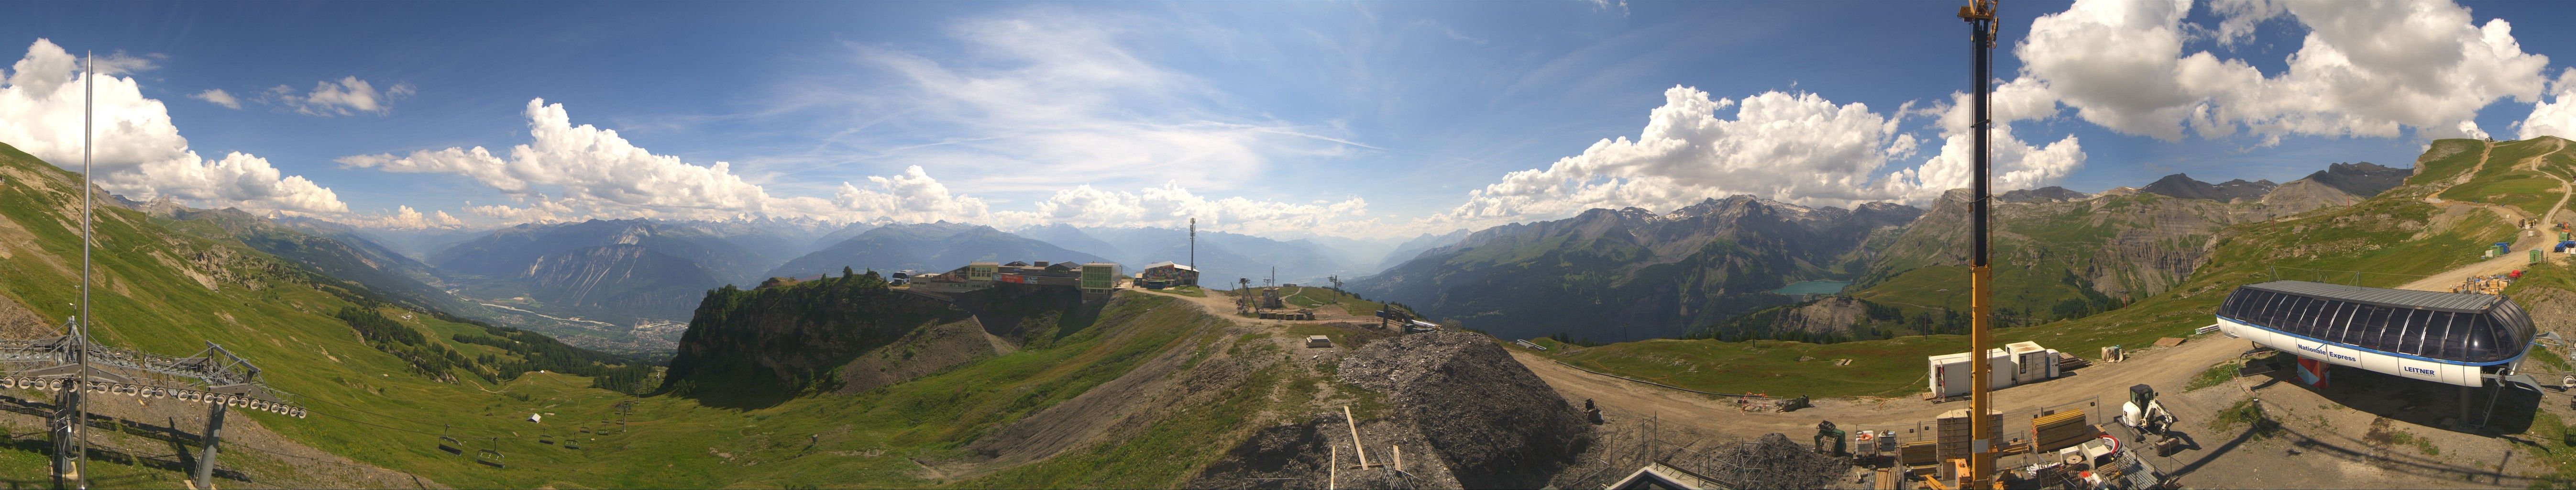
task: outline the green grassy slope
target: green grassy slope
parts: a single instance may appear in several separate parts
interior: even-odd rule
[[[2356,275],[2309,272],[2302,269],[2355,270],[2385,273],[2357,275],[2360,285],[2388,287],[2476,261],[2489,243],[2511,239],[2516,230],[2492,212],[2474,209],[2443,218],[2444,209],[2425,202],[2424,197],[2446,190],[2446,177],[2469,171],[2476,163],[2476,140],[2441,140],[2420,164],[2427,169],[2407,184],[2350,207],[2317,211],[2276,221],[2235,225],[2219,232],[2216,253],[2187,280],[2168,291],[2110,312],[2079,319],[1996,331],[1998,342],[2034,341],[2061,351],[2087,356],[2103,345],[2145,346],[2159,337],[2188,335],[2194,328],[2212,323],[2215,306],[2237,285],[2274,280],[2275,265],[2282,274],[2276,278],[2354,282]],[[1707,340],[1663,340],[1616,344],[1548,355],[1579,365],[1711,392],[1772,391],[1776,394],[1827,396],[1893,395],[1921,391],[1922,357],[1966,350],[1964,335],[1931,336],[1818,345],[1792,342],[1722,342]],[[1856,359],[1851,367],[1819,367],[1813,363],[1840,358]],[[1814,375],[1804,378],[1784,376],[1792,372]],[[2565,172],[2576,168],[2552,167],[2548,171]],[[1924,287],[1947,281],[1926,281]],[[1800,356],[1818,359],[1801,363]]]
[[[2566,147],[2567,140],[2552,138],[2533,139],[2496,143],[2488,159],[2490,163],[2477,171],[2471,182],[2449,188],[2437,196],[2446,199],[2476,201],[2512,206],[2535,216],[2544,212],[2561,197],[2556,189],[2561,184],[2559,180],[2540,174],[2545,170],[2554,172],[2562,177],[2567,176],[2567,169],[2576,164],[2576,154],[2571,154]],[[2525,159],[2540,159],[2536,164],[2525,166]]]
[[[973,475],[944,475],[921,464],[974,459],[967,443],[1123,375],[1158,354],[1179,349],[1226,350],[1237,341],[1210,333],[1222,320],[1166,296],[1125,293],[1074,325],[1022,323],[1030,331],[1055,332],[1050,340],[908,382],[854,395],[812,395],[754,409],[727,408],[676,395],[639,397],[593,387],[593,379],[553,371],[487,380],[466,366],[420,374],[415,362],[372,348],[349,324],[332,316],[346,306],[370,302],[367,293],[234,243],[173,231],[136,211],[100,208],[98,334],[103,343],[160,354],[185,355],[215,341],[264,367],[266,382],[312,410],[308,419],[237,410],[233,424],[257,423],[288,440],[233,440],[221,460],[226,469],[248,472],[253,481],[223,481],[224,487],[275,484],[334,465],[274,455],[290,442],[462,488],[706,487],[1172,486],[1242,437],[1247,421],[1275,399],[1273,388],[1300,382],[1310,390],[1322,379],[1287,379],[1267,368],[1248,371],[1209,405],[1243,409],[1228,416],[1142,419],[1135,435],[1070,449],[1065,456],[1036,465],[988,468]],[[6,296],[51,319],[69,315],[78,262],[76,177],[0,145],[0,281]],[[373,310],[398,327],[417,333],[424,350],[453,350],[481,365],[529,363],[541,354],[512,354],[491,330],[389,305]],[[0,426],[0,481],[33,483],[19,476],[46,474],[41,430]],[[176,488],[184,478],[172,469],[102,459],[91,471],[103,487]],[[624,432],[611,428],[617,402],[636,402]],[[485,448],[503,454],[502,468],[479,463],[474,455]],[[194,444],[141,441],[131,446],[191,449]],[[460,455],[442,450],[441,432],[454,435]],[[9,396],[42,400],[41,393],[13,390]]]
[[[345,307],[384,304],[371,293],[235,243],[174,231],[137,211],[105,206],[97,208],[97,291],[92,295],[96,336],[101,343],[165,355],[188,355],[215,341],[265,369],[265,382],[312,409],[313,417],[299,420],[256,411],[235,411],[236,425],[244,417],[304,444],[381,465],[391,453],[434,451],[417,438],[389,437],[388,427],[434,431],[441,422],[465,426],[497,426],[544,405],[526,393],[552,376],[523,377],[495,387],[483,379],[490,374],[458,365],[437,373],[419,373],[414,362],[390,355],[362,340],[350,324],[333,316]],[[0,186],[0,279],[8,297],[50,319],[69,316],[78,297],[79,217],[78,177],[11,148],[0,145],[0,170],[9,180]],[[453,351],[502,364],[524,365],[531,360],[504,349],[455,341],[454,335],[491,336],[485,328],[435,319],[432,315],[388,306],[376,310],[390,321],[420,334],[414,350]],[[313,463],[270,456],[258,441],[243,441],[222,460],[227,467],[268,468],[254,478],[277,477]],[[92,471],[111,486],[168,487],[180,480],[165,470],[108,462]],[[41,446],[15,442],[0,450],[0,474],[43,475]],[[582,388],[574,390],[605,398],[624,396],[610,391]],[[21,399],[45,399],[37,392],[15,390]],[[586,378],[564,382],[587,387]]]

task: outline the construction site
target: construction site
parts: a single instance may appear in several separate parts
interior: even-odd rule
[[[1970,256],[1973,325],[1964,348],[1927,358],[1918,394],[1817,399],[1798,394],[1705,391],[1563,362],[1588,347],[1559,342],[1492,341],[1554,395],[1525,401],[1533,384],[1512,374],[1467,384],[1490,391],[1472,395],[1423,392],[1423,380],[1459,375],[1453,360],[1466,340],[1430,335],[1404,336],[1338,355],[1340,377],[1425,412],[1358,423],[1345,412],[1267,429],[1191,485],[1195,487],[1344,488],[1452,487],[1961,489],[1966,488],[2482,488],[2555,486],[2557,467],[2530,438],[2559,438],[2576,414],[2576,374],[2552,371],[2568,348],[2535,315],[2569,314],[2570,304],[2535,306],[2531,313],[2502,293],[2532,273],[2526,267],[2576,252],[2567,226],[2541,227],[2567,202],[2509,225],[2518,240],[2496,243],[2467,266],[2413,278],[2395,288],[2360,287],[2362,271],[2317,271],[2319,281],[2292,280],[2276,266],[2265,281],[2214,291],[2226,299],[2216,309],[2193,312],[2206,326],[2141,345],[2066,353],[2029,341],[2000,345],[1993,338],[1984,151],[1978,152]],[[1286,325],[1311,322],[1397,334],[1430,324],[1390,308],[1375,311],[1378,327],[1354,312],[1298,304],[1298,287],[1239,279],[1226,298],[1206,298],[1205,307]],[[1505,434],[1458,436],[1430,421],[1475,420],[1445,396],[1482,398],[1527,413]],[[1462,436],[1524,451],[1517,466],[1453,454],[1409,468],[1392,455],[1394,447],[1439,447]],[[1958,12],[1971,26],[1978,80],[1986,80],[1995,19],[1993,1],[1976,1]],[[1981,83],[1973,101],[1982,120],[1988,89]],[[1350,349],[1317,335],[1308,348]],[[1823,366],[1848,366],[1853,359],[1813,359]]]

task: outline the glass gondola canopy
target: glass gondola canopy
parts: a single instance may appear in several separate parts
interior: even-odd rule
[[[2229,295],[2216,314],[2235,321],[2318,341],[2402,356],[2457,363],[2487,363],[2503,361],[2519,356],[2536,331],[2527,313],[2510,299],[2494,295],[2386,289],[2300,281],[2276,281],[2241,286]]]

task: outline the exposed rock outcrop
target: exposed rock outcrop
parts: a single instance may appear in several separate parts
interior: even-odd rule
[[[2007,202],[2058,202],[2090,199],[2092,195],[2067,189],[2059,186],[2050,186],[2034,189],[2025,189],[2008,191],[1995,198]]]
[[[2313,181],[2364,198],[2371,197],[2387,190],[2403,184],[2405,179],[2413,173],[2412,168],[2392,168],[2368,162],[2355,163],[2332,163],[2328,169],[2310,174],[2303,179]]]
[[[2185,199],[2200,199],[2224,202],[2258,198],[2278,185],[2268,180],[2248,181],[2236,179],[2217,184],[2211,184],[2193,179],[2185,174],[2177,173],[2162,178],[2138,190],[2144,192]]]

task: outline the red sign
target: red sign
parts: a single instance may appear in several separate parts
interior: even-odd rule
[[[998,282],[1026,284],[1026,278],[1020,275],[1012,274],[996,274],[995,279]]]

